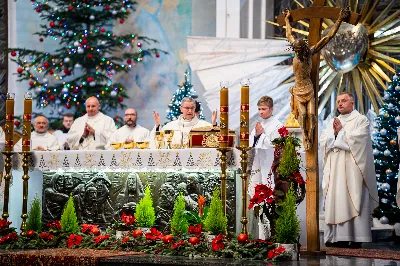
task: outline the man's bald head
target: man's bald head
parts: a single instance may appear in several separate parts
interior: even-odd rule
[[[100,103],[96,97],[92,96],[86,100],[86,111],[89,117],[90,116],[94,116],[98,114],[100,110]]]
[[[35,132],[40,133],[46,133],[48,129],[49,124],[48,120],[45,116],[41,115],[40,115],[36,117],[34,121],[34,126]]]
[[[124,119],[125,125],[129,126],[130,127],[134,127],[136,126],[136,122],[138,118],[138,115],[135,109],[131,108],[128,108],[125,112]]]

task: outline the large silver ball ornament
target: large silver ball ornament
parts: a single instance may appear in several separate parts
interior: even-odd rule
[[[324,59],[330,67],[333,70],[340,73],[347,73],[357,66],[363,58],[364,55],[368,46],[368,30],[364,25],[360,24],[355,26],[346,23],[342,23],[337,33],[336,34],[321,51]],[[323,31],[323,38],[328,34],[332,27],[330,26]]]
[[[396,116],[395,120],[396,122],[400,122],[400,116]]]
[[[387,148],[384,152],[385,157],[386,156],[390,156],[391,154],[391,153]]]
[[[383,129],[380,130],[380,134],[384,136],[385,135],[387,134],[387,130],[383,128]]]
[[[383,183],[381,187],[381,188],[385,190],[389,190],[390,188],[390,184],[386,183]]]
[[[373,155],[376,156],[380,154],[378,153],[380,153],[378,149],[373,149]]]

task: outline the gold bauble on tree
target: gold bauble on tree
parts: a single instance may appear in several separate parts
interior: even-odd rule
[[[391,174],[392,172],[392,170],[390,168],[386,170],[386,174]]]
[[[396,140],[392,139],[391,141],[390,139],[390,144],[393,146],[397,145],[396,144]]]
[[[386,118],[390,117],[389,116],[389,113],[385,113],[384,116]]]

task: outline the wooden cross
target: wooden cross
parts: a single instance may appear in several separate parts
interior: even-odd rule
[[[307,239],[307,250],[311,252],[316,252],[320,251],[319,232],[319,185],[318,162],[318,123],[315,128],[313,146],[310,150],[306,151],[306,213]],[[321,38],[321,23],[323,18],[328,18],[334,20],[338,19],[341,8],[325,7],[325,0],[314,0],[313,7],[290,10],[292,21],[297,21],[305,19],[310,19],[308,40],[308,44],[310,47],[318,43]],[[315,108],[315,114],[318,114],[318,101],[319,79],[319,71],[320,55],[318,53],[313,56],[312,61],[311,80],[314,86]],[[359,14],[352,12],[346,21],[354,25],[359,21]],[[285,14],[280,14],[277,19],[280,26],[285,26]]]

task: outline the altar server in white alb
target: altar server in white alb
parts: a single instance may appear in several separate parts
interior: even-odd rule
[[[62,127],[57,130],[53,132],[53,135],[57,137],[61,150],[70,150],[70,149],[67,142],[68,134],[69,131],[73,123],[74,119],[73,114],[68,113],[63,115]]]
[[[160,116],[157,112],[153,111],[153,116],[156,124],[154,128],[151,133],[151,139],[154,140],[155,131],[175,130],[173,141],[173,143],[177,143],[182,141],[183,135],[188,135],[191,130],[197,128],[212,127],[212,124],[208,122],[197,117],[195,111],[196,107],[196,103],[194,99],[190,97],[186,97],[182,99],[181,104],[180,110],[182,114],[180,115],[178,119],[170,122],[163,126],[160,126]]]
[[[31,149],[39,151],[55,151],[60,149],[59,143],[56,137],[50,133],[48,131],[49,122],[45,116],[37,116],[34,121],[34,130],[31,134]],[[14,151],[18,152],[22,152],[22,138],[14,145]]]
[[[280,137],[278,129],[283,126],[281,122],[274,118],[273,113],[273,99],[268,96],[262,96],[257,103],[258,107],[258,111],[261,121],[256,123],[256,127],[252,130],[250,138],[250,146],[256,148],[261,148],[265,149],[273,147],[272,142],[275,138],[279,138]]]
[[[129,108],[125,111],[124,118],[125,125],[117,130],[117,132],[111,136],[108,144],[106,148],[109,148],[111,143],[119,142],[120,143],[145,142],[149,140],[150,131],[147,129],[137,124],[138,116],[137,112],[134,108]]]
[[[359,248],[362,242],[371,242],[371,214],[378,201],[377,187],[368,118],[354,110],[354,95],[345,92],[337,96],[337,104],[340,115],[329,122],[326,129],[322,134],[320,140],[320,146],[324,159],[323,181],[322,185],[324,196],[325,223],[324,240],[327,246]]]
[[[116,132],[116,127],[114,121],[111,117],[104,115],[100,110],[100,103],[96,97],[91,97],[86,100],[86,112],[88,113],[83,116],[76,119],[72,125],[68,133],[67,141],[70,149],[75,150],[103,150],[107,144],[111,135]]]

